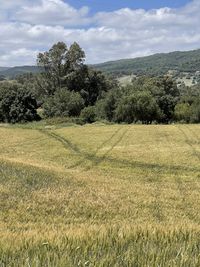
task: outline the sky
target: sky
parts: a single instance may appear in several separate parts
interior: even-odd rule
[[[64,41],[68,46],[75,41],[79,43],[86,53],[86,63],[97,63],[124,58],[132,58],[150,55],[155,53],[192,50],[200,48],[200,0],[109,0],[0,0],[0,66],[8,66],[35,65],[37,54],[48,50],[55,43],[59,41]]]
[[[114,11],[118,9],[123,9],[121,8],[127,7],[132,9],[136,9],[141,8],[146,10],[151,9],[166,7],[168,7],[175,8],[180,7],[188,3],[190,1],[186,0],[68,0],[70,1],[65,1],[76,8],[80,8],[84,5],[90,7],[90,11],[93,13],[103,11]]]

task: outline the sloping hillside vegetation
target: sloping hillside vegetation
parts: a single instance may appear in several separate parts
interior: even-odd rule
[[[10,69],[7,67],[0,67],[0,72],[3,71],[8,70],[6,69]]]
[[[11,79],[15,78],[16,76],[28,73],[37,73],[41,72],[41,68],[40,68],[36,66],[15,66],[17,67],[7,68],[0,68],[0,76],[3,76],[8,79],[8,78]]]
[[[116,61],[113,61],[95,65],[96,68],[103,71],[113,74],[118,75],[126,74],[147,75],[159,75],[166,74],[170,70],[176,70],[179,72],[195,72],[200,70],[200,50],[194,50],[194,51],[165,53],[157,54],[145,57],[138,58],[132,59],[124,59]]]
[[[165,74],[170,70],[175,70],[181,72],[193,73],[200,70],[200,48],[199,50],[180,52],[162,53],[149,56],[131,59],[124,59],[115,61],[105,62],[106,63],[92,65],[92,67],[111,74],[118,75],[127,75],[131,74],[140,75],[160,75]],[[18,75],[31,72],[36,74],[42,70],[36,66],[18,66],[9,68],[0,67],[0,75],[3,75],[8,78],[14,78]]]

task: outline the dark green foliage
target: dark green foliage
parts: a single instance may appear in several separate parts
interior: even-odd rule
[[[174,114],[174,109],[176,105],[178,102],[178,100],[172,96],[167,94],[162,96],[158,99],[158,104],[162,112],[162,116],[161,117],[160,122],[167,123],[173,120]]]
[[[53,95],[58,89],[64,88],[70,91],[78,92],[84,100],[85,106],[94,105],[98,98],[105,92],[111,89],[113,85],[113,83],[99,71],[94,70],[90,68],[84,64],[85,56],[84,52],[77,43],[72,44],[68,49],[66,44],[62,42],[59,42],[52,47],[48,52],[38,54],[38,66],[42,67],[44,71],[37,78],[38,89],[40,93],[37,95],[49,96]]]
[[[5,76],[0,74],[0,82],[3,81],[5,81]]]
[[[197,98],[191,106],[192,113],[191,116],[190,122],[195,123],[199,123],[200,121],[200,98],[198,98],[198,100]]]
[[[155,78],[141,77],[141,78],[133,80],[131,84],[121,88],[109,91],[102,100],[98,101],[96,105],[97,107],[97,113],[98,117],[112,121],[132,123],[135,122],[140,121],[144,123],[150,123],[153,121],[167,123],[173,120],[174,116],[174,109],[180,98],[180,93],[178,89],[176,84],[171,79],[167,77],[159,78]]]
[[[115,119],[117,122],[121,122],[132,123],[137,121],[137,110],[136,106],[137,104],[137,100],[135,95],[131,95],[133,96],[127,96],[122,99],[121,100],[118,105],[115,111]]]
[[[3,122],[13,123],[22,122],[26,122],[30,121],[37,120],[40,118],[37,114],[37,103],[35,98],[30,91],[16,83],[12,84],[13,83],[3,83],[5,84],[1,84],[0,91],[0,121]]]
[[[163,123],[167,123],[173,120],[174,114],[174,109],[180,98],[180,92],[176,84],[172,79],[167,76],[165,76],[161,78],[151,78],[143,77],[133,82],[133,84],[136,88],[140,88],[140,90],[146,90],[150,92],[151,94],[155,99],[161,111],[161,115],[158,121]]]
[[[36,97],[37,101],[36,105],[43,109],[45,117],[54,117],[63,116],[75,117],[79,116],[81,111],[85,107],[95,105],[96,101],[102,97],[104,93],[112,89],[112,87],[116,85],[116,83],[104,75],[99,71],[93,70],[84,64],[85,58],[85,54],[78,44],[74,43],[68,48],[66,44],[62,42],[53,45],[49,51],[43,53],[39,53],[37,60],[38,66],[41,72],[40,74],[36,74],[26,73],[15,78],[22,88],[29,88],[29,90]],[[10,110],[6,105],[6,103],[2,103],[2,111],[1,116],[5,117],[7,122],[22,120],[26,121],[26,118],[21,118],[21,111],[24,104],[22,100],[15,100],[15,106],[11,105]],[[90,107],[83,112],[84,116],[90,116],[85,120],[91,123],[94,119],[92,113],[93,108]],[[15,99],[15,90],[9,95],[12,100]],[[7,118],[9,113],[12,118]],[[11,99],[9,100],[8,105],[9,107]],[[28,113],[27,114],[27,120],[29,120]],[[3,122],[4,118],[1,119]]]
[[[81,119],[84,121],[82,122],[88,123],[92,123],[96,121],[96,111],[94,106],[87,106],[89,107],[85,107],[81,112]]]
[[[190,103],[178,103],[175,108],[175,111],[174,115],[176,120],[185,122],[189,123],[190,121],[192,112],[191,107],[189,104]]]
[[[118,122],[124,122],[131,123],[135,122],[140,121],[147,124],[153,122],[151,121],[156,120],[158,119],[160,115],[160,111],[155,99],[153,98],[149,92],[138,92],[130,96],[126,96],[122,98],[118,105],[116,109],[115,116],[115,120]]]
[[[197,85],[190,87],[182,86],[179,88],[181,95],[179,103],[176,105],[175,110],[175,119],[178,121],[182,121],[188,123],[199,123],[200,121],[200,86],[198,85]]]
[[[113,88],[115,89],[111,90],[106,94],[105,94],[103,98],[99,100],[96,104],[96,113],[98,118],[100,119],[104,119],[110,121],[114,121],[115,117],[115,111],[120,98],[123,96],[122,89],[120,88]]]
[[[60,117],[69,116],[79,116],[82,108],[84,107],[84,101],[80,95],[79,93],[69,91],[64,88],[61,89],[56,91],[54,95],[47,98],[43,106],[44,110],[44,113],[45,117],[57,117],[62,116]]]
[[[45,94],[42,87],[40,85],[39,79],[40,75],[38,74],[30,73],[26,73],[24,74],[19,75],[16,77],[16,81],[24,86],[24,87],[29,88],[29,89],[33,94],[36,98],[37,99],[38,107],[42,107],[41,106],[43,102],[43,99]]]
[[[199,123],[200,121],[200,98],[198,98],[190,105],[188,102],[184,103],[178,103],[175,108],[175,119],[178,121],[180,121],[188,123]]]
[[[101,72],[85,65],[85,54],[78,44],[74,42],[69,48],[64,42],[57,42],[49,51],[39,54],[37,60],[38,66],[41,70],[41,74],[33,74],[27,73],[17,77],[17,82],[21,84],[20,88],[28,88],[31,93],[27,102],[30,103],[31,95],[35,96],[37,100],[36,106],[42,108],[45,118],[60,117],[75,117],[82,122],[91,123],[98,119],[102,119],[114,122],[120,122],[132,123],[136,122],[151,123],[154,121],[158,123],[170,123],[174,121],[195,122],[200,122],[200,89],[198,84],[190,88],[186,87],[180,82],[178,87],[175,81],[175,75],[181,75],[180,71],[185,71],[194,66],[193,71],[197,70],[200,65],[200,50],[188,52],[178,52],[166,54],[159,54],[152,56],[130,60],[125,60],[103,64],[99,67],[115,73],[122,72],[130,72],[140,74],[132,80],[131,84],[120,87],[116,80],[112,79]],[[2,100],[1,107],[0,120],[11,122],[31,120],[32,116],[28,111],[23,111],[27,101],[23,102],[23,96],[13,90],[8,95],[5,91],[6,101]],[[164,75],[171,68],[172,77]],[[194,81],[198,80],[198,72],[197,72]],[[192,75],[188,73],[190,79]],[[25,113],[26,117],[21,116]]]
[[[87,72],[87,76],[85,80],[83,88],[81,90],[81,94],[83,97],[85,101],[85,105],[87,106],[90,105],[94,105],[99,98],[102,97],[103,93],[108,91],[115,87],[116,85],[115,81],[110,80],[110,79],[103,74],[101,73],[103,72],[98,71],[88,68]]]
[[[82,78],[82,70],[84,73],[85,67],[84,62],[85,56],[84,52],[77,43],[74,43],[68,48],[66,44],[62,42],[58,42],[57,44],[54,44],[50,50],[44,53],[39,53],[37,60],[38,66],[42,68],[43,70],[38,80],[39,84],[43,91],[43,94],[47,96],[53,95],[57,90],[68,86],[69,81],[74,79],[74,76],[78,76]],[[75,88],[72,89],[75,90]]]

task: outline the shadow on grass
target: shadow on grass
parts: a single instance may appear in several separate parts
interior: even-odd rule
[[[11,162],[4,160],[0,160],[0,184],[4,185],[11,184],[13,190],[24,191],[32,191],[41,189],[45,188],[54,187],[57,185],[62,185],[66,187],[73,185],[73,184],[77,186],[81,186],[85,183],[76,180],[71,173],[66,176],[66,174],[60,174],[56,171],[43,169],[42,167],[34,166],[30,165],[26,165],[22,163]]]

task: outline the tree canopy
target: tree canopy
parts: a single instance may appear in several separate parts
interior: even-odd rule
[[[160,76],[156,77],[140,76],[133,79],[131,83],[124,86],[120,85],[115,79],[110,77],[98,70],[92,68],[85,64],[85,53],[78,43],[74,43],[69,46],[63,42],[58,42],[51,47],[48,51],[38,54],[37,59],[37,63],[42,72],[33,74],[28,73],[17,78],[15,82],[0,82],[0,121],[11,122],[29,121],[38,119],[37,108],[40,107],[44,117],[77,117],[84,122],[92,123],[96,120],[107,120],[113,122],[124,123],[150,123],[154,122],[159,123],[170,123],[175,121],[194,122],[200,122],[200,90],[199,85],[195,85],[189,88],[181,84],[177,85],[175,81],[169,76]]]

